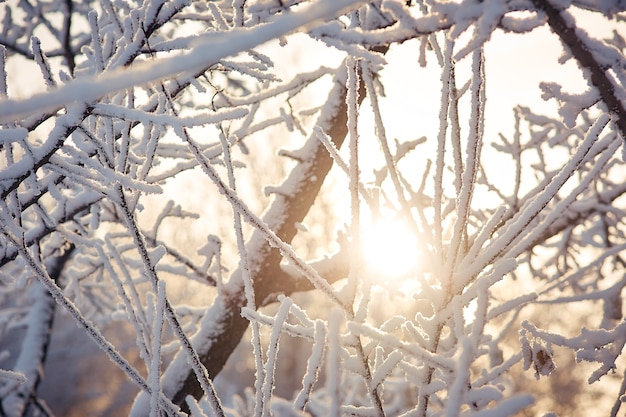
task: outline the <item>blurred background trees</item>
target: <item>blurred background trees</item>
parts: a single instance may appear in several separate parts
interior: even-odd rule
[[[618,415],[626,391],[622,290],[624,286],[624,191],[623,140],[626,130],[623,2],[617,1],[273,1],[19,1],[0,3],[2,56],[0,84],[0,415],[133,415],[376,416],[539,415]]]

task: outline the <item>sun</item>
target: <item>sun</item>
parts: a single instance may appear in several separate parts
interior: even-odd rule
[[[394,281],[409,277],[415,273],[422,256],[418,239],[404,222],[399,219],[386,217],[376,220],[364,228],[362,236],[361,247],[364,263],[368,271],[381,279],[390,279]]]

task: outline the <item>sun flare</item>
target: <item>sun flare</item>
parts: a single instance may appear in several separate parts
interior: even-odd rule
[[[397,280],[406,278],[415,272],[422,254],[418,244],[418,239],[401,220],[384,218],[373,222],[363,231],[362,252],[367,269],[381,279],[388,279]]]

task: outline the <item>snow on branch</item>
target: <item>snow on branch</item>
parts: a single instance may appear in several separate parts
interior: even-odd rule
[[[135,416],[409,416],[510,415],[545,412],[544,406],[567,407],[556,395],[562,371],[586,394],[580,371],[564,365],[563,353],[597,365],[586,382],[611,383],[603,376],[623,366],[626,214],[623,163],[616,155],[623,135],[624,38],[621,32],[602,40],[580,28],[572,10],[582,7],[615,25],[623,19],[616,2],[575,1],[570,3],[487,0],[408,2],[402,0],[164,1],[104,0],[92,11],[79,2],[0,4],[0,301],[0,413],[22,415],[31,406],[43,410],[41,372],[46,350],[64,348],[50,344],[50,322],[55,303],[68,313],[57,317],[75,322],[140,391],[128,414]],[[581,94],[570,94],[565,79],[536,81],[545,99],[557,98],[560,110],[539,112],[531,102],[503,113],[502,104],[517,92],[514,78],[503,91],[491,88],[490,79],[501,76],[499,43],[513,32],[522,39],[545,21],[570,49],[558,62],[577,59],[590,86]],[[12,72],[25,58],[38,76],[39,93],[15,93],[23,74]],[[625,382],[602,393],[613,397],[616,416],[626,389]],[[123,352],[105,335],[108,328],[131,352]],[[120,394],[106,392],[97,399],[117,404]],[[412,264],[398,273],[396,255]],[[53,266],[57,258],[67,262],[60,272]],[[545,381],[553,390],[549,396],[540,390]],[[370,242],[381,245],[366,255]]]
[[[93,114],[141,123],[147,125],[151,123],[174,127],[188,127],[219,123],[227,120],[243,118],[248,113],[246,109],[242,108],[238,108],[208,113],[202,113],[192,116],[188,116],[184,117],[164,114],[163,113],[157,114],[143,111],[136,109],[129,109],[125,107],[108,104],[98,104],[92,111]]]
[[[546,14],[551,29],[561,40],[578,62],[581,67],[589,71],[591,84],[597,89],[609,112],[615,115],[615,122],[621,134],[622,138],[626,138],[626,109],[623,98],[619,93],[626,87],[612,78],[608,70],[612,68],[617,74],[623,74],[625,62],[623,55],[609,54],[615,58],[605,63],[603,53],[606,46],[591,41],[582,28],[576,26],[574,18],[570,13],[553,4],[551,0],[542,1],[538,0],[532,0],[535,7]]]
[[[250,30],[233,30],[228,33],[226,41],[221,34],[210,33],[196,37],[190,46],[192,51],[183,55],[160,60],[158,66],[151,62],[135,65],[129,69],[119,69],[105,72],[99,76],[75,80],[49,93],[38,94],[28,99],[22,100],[5,99],[0,101],[0,122],[5,122],[31,114],[49,110],[61,105],[74,102],[90,102],[113,92],[162,80],[182,73],[189,74],[210,66],[222,59],[253,48],[263,43],[294,32],[309,30],[319,22],[335,18],[360,5],[363,0],[342,0],[340,1],[328,1],[296,12],[281,16],[270,23]],[[218,49],[216,45],[223,45]]]

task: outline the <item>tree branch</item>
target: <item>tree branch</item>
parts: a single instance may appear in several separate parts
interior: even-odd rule
[[[581,67],[587,69],[590,73],[591,82],[598,90],[602,99],[607,106],[610,113],[614,114],[614,120],[615,124],[618,128],[623,139],[626,140],[626,108],[623,103],[616,94],[616,91],[619,87],[615,85],[608,76],[605,68],[596,60],[591,49],[578,34],[574,19],[571,15],[564,10],[553,6],[552,0],[532,0],[533,5],[547,15],[548,20],[548,24],[553,32],[558,35],[564,45],[566,45]]]
[[[28,296],[32,298],[33,307],[29,312],[27,319],[27,327],[18,359],[14,367],[15,372],[23,373],[27,377],[27,381],[19,386],[2,400],[1,406],[2,412],[9,416],[23,416],[27,415],[30,403],[35,399],[38,386],[43,377],[43,370],[51,335],[56,303],[52,296],[39,281],[35,280],[31,285]],[[75,247],[72,245],[64,254],[50,260],[47,265],[51,279],[57,281],[65,264],[69,259]]]
[[[313,204],[332,165],[332,160],[327,151],[314,133],[306,142],[302,154],[307,156],[292,171],[281,187],[290,191],[278,194],[264,217],[264,221],[283,241],[290,243],[297,232],[296,224],[302,221]],[[261,303],[272,294],[277,292],[290,293],[297,287],[295,280],[281,269],[281,254],[277,249],[270,247],[262,233],[255,232],[248,243],[249,265],[253,280],[257,303]],[[200,355],[211,376],[217,375],[234,349],[238,344],[249,324],[248,320],[241,317],[240,310],[246,304],[243,282],[239,281],[236,291],[227,295],[224,306],[228,313],[225,317],[229,323],[217,337],[204,343],[208,349]],[[336,147],[340,147],[347,133],[347,110],[344,97],[346,93],[345,72],[343,68],[336,78],[328,100],[317,122],[331,137]],[[184,384],[173,397],[174,403],[181,404],[185,396],[190,394],[196,397],[202,394],[194,375],[189,373]],[[360,101],[365,95],[364,91],[360,92]]]
[[[262,219],[285,243],[290,243],[297,232],[296,224],[302,221],[311,207],[333,163],[332,159],[316,134],[312,133],[299,153],[302,157],[281,186],[285,193],[275,193],[275,199]],[[200,330],[193,338],[192,343],[211,377],[215,377],[222,369],[227,360],[239,343],[250,322],[241,316],[241,309],[246,306],[245,289],[240,270],[236,270],[214,303],[207,311],[202,319]],[[272,294],[294,292],[308,287],[281,266],[282,257],[279,251],[268,244],[263,233],[255,231],[246,247],[249,257],[249,269],[253,282],[257,307],[261,306]],[[316,123],[333,139],[335,147],[340,147],[347,133],[346,80],[346,70],[341,68],[335,78],[333,87]],[[178,353],[165,372],[162,379],[163,392],[177,404],[185,406],[185,397],[189,394],[199,399],[204,393],[186,361],[185,355]],[[141,392],[133,408],[133,415],[141,415],[147,405],[148,397]],[[361,90],[360,101],[366,94]]]

